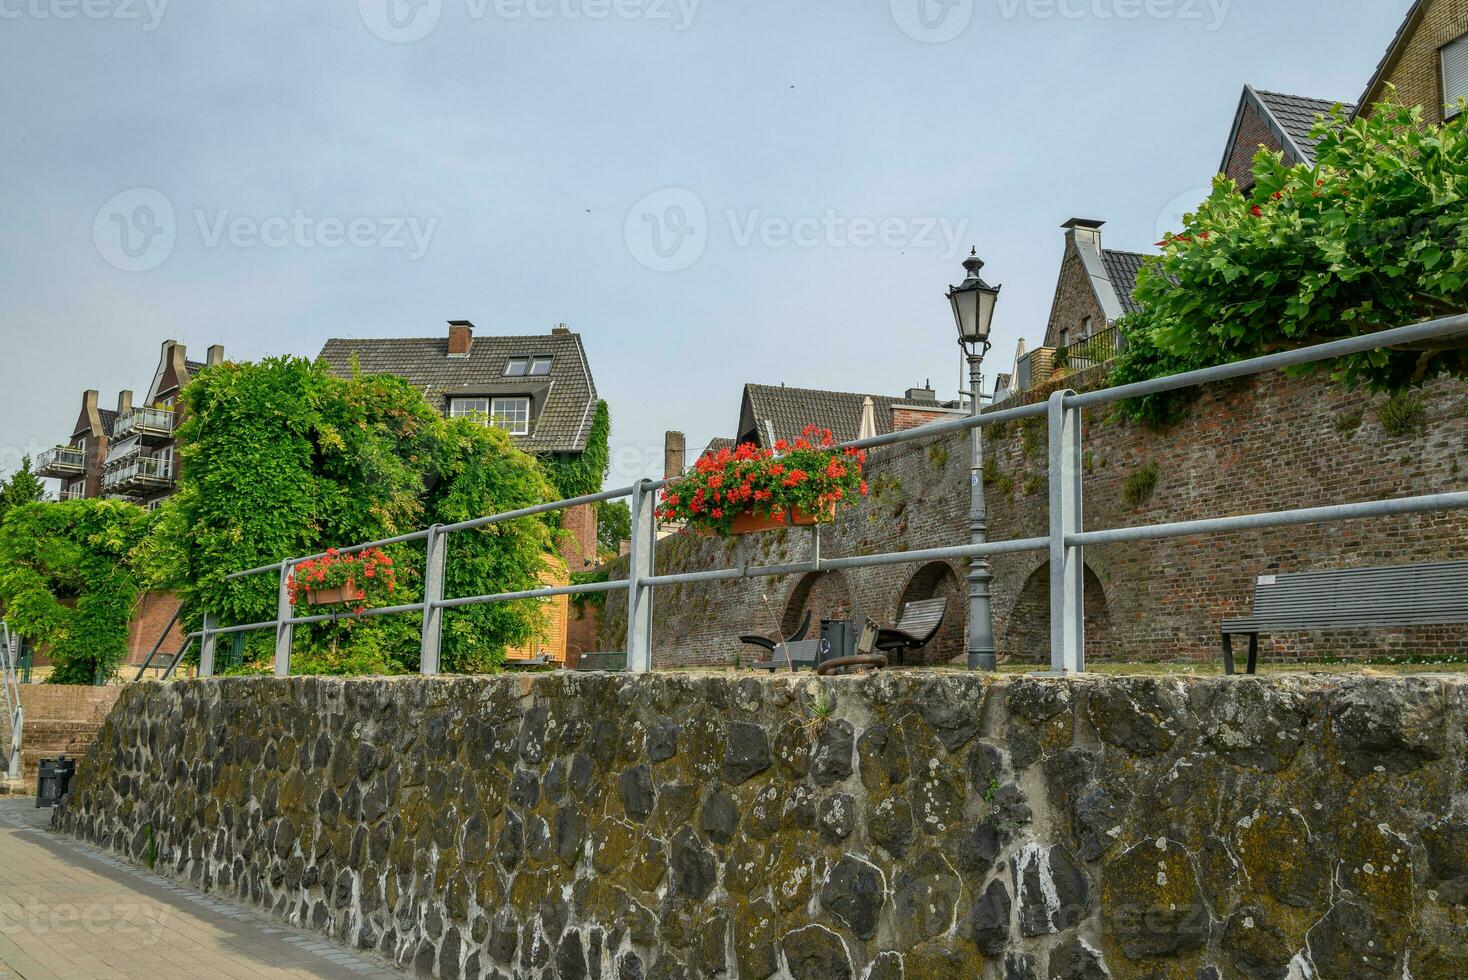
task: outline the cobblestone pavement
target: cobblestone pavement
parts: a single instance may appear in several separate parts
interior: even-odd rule
[[[33,798],[0,801],[0,977],[73,980],[193,978],[220,980],[291,977],[371,978],[404,976],[384,962],[344,948],[317,935],[288,927],[260,912],[207,896],[50,830],[48,810],[35,810]]]

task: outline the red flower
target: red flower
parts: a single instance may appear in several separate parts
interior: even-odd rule
[[[1251,209],[1251,214],[1257,218],[1259,217],[1263,217],[1263,212],[1262,207],[1258,205],[1254,205]]]

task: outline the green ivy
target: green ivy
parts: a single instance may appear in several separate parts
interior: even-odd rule
[[[206,609],[226,625],[274,618],[278,576],[271,573],[226,583],[226,574],[351,544],[395,536],[435,523],[446,523],[541,503],[553,494],[535,458],[516,448],[504,431],[462,419],[446,420],[411,385],[399,378],[373,375],[333,376],[324,364],[280,357],[255,364],[229,364],[203,373],[184,390],[185,420],[179,428],[183,466],[178,492],[165,504],[145,549],[150,584],[179,592],[190,628],[197,628]],[[350,618],[296,630],[294,663],[297,672],[342,674],[416,671],[422,615],[405,614],[367,619]],[[446,595],[490,594],[535,589],[548,563],[550,533],[544,521],[531,518],[450,537]],[[451,610],[444,615],[444,668],[464,672],[495,669],[507,646],[526,641],[540,629],[543,614],[537,602],[518,602]],[[422,544],[388,548],[399,570],[404,605],[421,598]],[[246,666],[269,660],[274,636],[252,632],[247,641]]]
[[[1421,108],[1381,103],[1370,115],[1347,122],[1340,111],[1317,124],[1311,136],[1319,140],[1314,166],[1286,164],[1281,154],[1262,150],[1253,162],[1254,189],[1246,196],[1227,177],[1216,178],[1211,196],[1184,220],[1182,232],[1165,238],[1161,255],[1148,261],[1139,275],[1135,297],[1143,310],[1123,325],[1129,347],[1110,375],[1111,384],[1121,384],[1460,313],[1468,308],[1468,245],[1463,238],[1463,208],[1468,195],[1468,112],[1440,126],[1425,125]],[[1296,371],[1323,370],[1342,383],[1392,391],[1419,385],[1437,375],[1468,375],[1468,346],[1446,342],[1362,353]],[[1122,404],[1131,417],[1152,422],[1173,421],[1187,406],[1187,394],[1164,394]]]
[[[589,429],[584,450],[579,454],[543,458],[542,462],[548,479],[561,499],[570,499],[600,492],[609,469],[610,459],[609,439],[611,428],[609,409],[605,401],[599,401]]]
[[[139,595],[139,578],[132,559],[150,524],[150,514],[135,505],[109,500],[81,500],[56,503],[34,503],[11,508],[0,525],[0,599],[11,627],[45,649],[53,664],[49,683],[89,685],[112,677],[127,653],[129,627]]]

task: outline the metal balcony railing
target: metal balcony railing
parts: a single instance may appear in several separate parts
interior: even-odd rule
[[[118,417],[113,429],[113,438],[120,439],[135,436],[146,439],[163,440],[172,439],[177,419],[175,410],[160,408],[136,408]]]
[[[103,475],[103,488],[109,492],[123,494],[138,493],[170,487],[174,483],[172,459],[134,453],[111,461]]]
[[[420,602],[366,610],[356,616],[370,617],[411,613],[422,614],[420,670],[425,675],[439,674],[443,611],[473,605],[599,592],[627,592],[627,667],[636,673],[652,670],[652,600],[657,587],[979,557],[1036,551],[1049,554],[1052,671],[1060,676],[1085,671],[1085,641],[1083,551],[1089,545],[1147,541],[1309,524],[1324,524],[1387,516],[1468,509],[1468,490],[1392,499],[1152,525],[1087,531],[1082,528],[1083,478],[1082,412],[1084,408],[1396,346],[1446,338],[1468,343],[1468,314],[1429,322],[1088,393],[1057,391],[1045,402],[944,421],[845,444],[852,449],[872,449],[1035,417],[1048,419],[1049,528],[1046,536],[870,555],[828,557],[820,552],[819,524],[811,559],[797,563],[750,566],[741,547],[737,567],[658,575],[654,569],[657,497],[669,481],[643,481],[633,486],[479,518],[340,549],[343,555],[408,542],[425,541],[424,595]],[[625,497],[631,499],[632,545],[625,579],[499,594],[449,597],[445,595],[446,543],[449,535],[559,510]],[[290,603],[289,583],[292,567],[307,558],[285,558],[278,563],[232,573],[226,581],[267,574],[279,576],[275,617],[255,623],[220,626],[213,612],[204,609],[203,629],[188,635],[201,641],[200,677],[212,676],[217,637],[263,630],[275,631],[275,674],[289,675],[294,627],[351,617],[351,612],[295,616]],[[976,459],[972,480],[981,480]]]
[[[1054,357],[1054,366],[1067,372],[1077,372],[1115,359],[1124,349],[1124,339],[1119,328],[1113,326],[1056,350]]]
[[[69,446],[57,446],[40,454],[37,459],[36,472],[38,476],[54,478],[64,478],[84,474],[87,467],[87,453],[84,448]]]

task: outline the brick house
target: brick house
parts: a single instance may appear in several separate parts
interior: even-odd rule
[[[902,397],[897,397],[746,383],[743,390],[736,438],[714,438],[705,449],[705,454],[748,442],[763,448],[772,448],[777,441],[794,441],[809,424],[831,429],[838,443],[859,438],[866,399],[872,400],[876,435],[902,431],[942,419],[965,414],[967,410],[952,402],[939,402],[934,391],[927,386],[908,389]]]
[[[1329,114],[1340,104],[1349,117],[1357,107],[1352,104],[1265,91],[1246,84],[1240,100],[1219,172],[1233,180],[1247,194],[1253,187],[1252,162],[1261,147],[1284,154],[1285,163],[1314,166],[1317,141],[1310,134],[1318,118]]]
[[[204,362],[189,360],[185,346],[172,339],[162,342],[157,368],[143,398],[135,401],[133,390],[120,391],[114,410],[100,407],[98,390],[84,391],[81,408],[69,440],[39,456],[36,474],[60,481],[58,500],[109,498],[128,501],[152,508],[176,491],[178,473],[176,432],[179,393],[201,370],[224,362],[223,346],[210,346]],[[123,664],[140,664],[172,621],[180,605],[173,593],[151,592],[141,596],[130,627],[128,653]],[[173,652],[183,643],[182,630],[175,626],[164,639],[162,651]],[[35,658],[38,670],[49,665],[40,651]]]
[[[446,335],[415,338],[329,339],[319,356],[337,375],[347,376],[356,368],[365,373],[395,375],[408,381],[447,417],[471,417],[508,431],[516,445],[530,453],[549,458],[577,457],[585,450],[599,399],[581,337],[562,324],[546,335],[476,336],[470,321],[450,321]],[[594,506],[584,505],[565,510],[560,556],[565,565],[547,574],[547,583],[565,584],[568,571],[580,571],[597,563],[597,524]],[[526,659],[543,654],[560,664],[580,651],[568,650],[567,629],[570,602],[565,596],[546,601],[551,610],[545,634],[523,649],[509,651],[512,659]]]
[[[1369,114],[1373,104],[1384,98],[1388,84],[1396,87],[1396,100],[1403,104],[1424,106],[1427,123],[1440,124],[1457,115],[1457,99],[1468,97],[1468,0],[1415,0],[1358,102],[1352,117]]]

